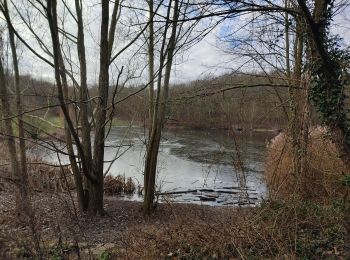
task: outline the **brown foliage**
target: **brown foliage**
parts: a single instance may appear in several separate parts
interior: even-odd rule
[[[130,177],[126,179],[125,176],[117,175],[119,176],[114,177],[110,175],[107,175],[104,179],[104,192],[111,195],[114,194],[119,194],[123,192],[126,194],[133,194],[136,188],[135,185],[133,181]]]
[[[30,188],[36,191],[48,191],[61,192],[73,189],[75,188],[74,179],[72,174],[68,167],[55,167],[48,165],[36,165],[31,167],[30,168],[28,174],[28,180]]]
[[[171,205],[172,210],[166,214],[166,220],[152,221],[131,227],[122,235],[124,248],[116,250],[116,257],[123,259],[297,259],[301,258],[308,259],[312,257],[319,259],[326,257],[343,256],[347,257],[349,253],[344,250],[346,231],[343,225],[343,213],[331,207],[318,207],[313,204],[308,205],[301,203],[296,206],[267,204],[260,208],[239,210],[230,208],[217,208],[195,207],[191,205]],[[301,228],[296,229],[296,225]]]
[[[342,186],[341,181],[342,175],[348,171],[339,157],[339,154],[334,143],[330,139],[325,128],[318,127],[312,129],[309,134],[309,141],[307,151],[306,163],[307,167],[305,172],[298,179],[293,172],[292,144],[290,138],[284,133],[280,133],[277,137],[273,138],[268,146],[268,150],[266,162],[266,179],[271,198],[276,199],[288,199],[292,194],[296,194],[298,187],[303,187],[298,191],[302,191],[304,197],[322,200],[343,196],[345,187]]]
[[[305,203],[301,201],[295,204],[268,203],[256,208],[242,208],[201,206],[189,204],[170,204],[160,203],[153,215],[145,218],[140,212],[141,203],[120,200],[113,196],[105,196],[107,213],[104,218],[91,218],[85,214],[75,215],[71,199],[67,194],[61,193],[50,194],[36,193],[32,198],[38,218],[37,222],[40,229],[45,259],[77,259],[80,251],[80,259],[103,259],[102,254],[111,256],[107,259],[325,259],[349,259],[349,238],[345,221],[349,215],[339,207],[323,206],[313,203]],[[0,259],[16,259],[31,252],[30,247],[31,243],[30,230],[19,228],[15,221],[13,194],[2,192],[0,198],[0,241],[5,257],[0,254]]]
[[[44,162],[39,158],[28,158],[28,185],[31,190],[40,192],[47,191],[61,192],[73,189],[75,188],[73,176],[71,172],[67,166],[62,167],[49,165]],[[0,155],[1,159],[0,164],[1,164],[0,173],[0,186],[7,190],[11,189],[11,185],[14,184],[12,180],[7,151],[7,146],[2,142],[0,142]]]

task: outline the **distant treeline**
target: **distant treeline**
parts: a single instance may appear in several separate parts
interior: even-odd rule
[[[179,126],[195,128],[217,128],[226,129],[230,128],[255,129],[259,128],[268,129],[275,129],[282,128],[288,123],[288,109],[289,101],[288,89],[285,85],[285,82],[273,76],[269,77],[258,75],[224,75],[219,77],[199,80],[184,84],[174,85],[170,88],[170,99],[167,116],[167,126]],[[119,104],[118,114],[121,118],[147,122],[147,90],[138,95],[131,98],[126,102]],[[126,88],[121,95],[126,96],[131,94],[135,89]]]
[[[170,90],[170,100],[167,115],[167,126],[199,128],[219,128],[224,129],[231,128],[254,129],[276,129],[285,127],[288,122],[289,91],[285,81],[276,75],[272,74],[268,76],[256,74],[254,75],[224,75],[219,77],[203,79],[183,84],[173,85]],[[34,79],[24,75],[21,79],[23,90],[25,110],[36,110],[31,113],[40,116],[57,116],[61,113],[58,104],[56,87],[52,84],[47,82]],[[115,96],[116,110],[114,117],[125,120],[132,120],[147,125],[148,121],[148,89],[141,86],[118,87],[114,96],[115,87],[110,88],[110,101]],[[69,92],[71,101],[78,111],[78,105],[74,102],[77,90],[71,87]],[[96,87],[90,87],[90,97],[95,97]],[[95,108],[91,107],[91,112]]]

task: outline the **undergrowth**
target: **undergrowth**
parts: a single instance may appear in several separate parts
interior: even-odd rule
[[[338,204],[322,205],[311,202],[290,202],[281,202],[267,203],[256,209],[230,210],[211,219],[195,217],[189,212],[168,221],[168,223],[144,225],[132,228],[125,233],[125,248],[116,252],[115,257],[127,258],[131,259],[138,258],[199,259],[229,259],[233,258],[246,259],[286,258],[311,259],[334,258],[342,257],[347,260],[350,256],[349,223],[345,220],[349,219],[349,209]]]

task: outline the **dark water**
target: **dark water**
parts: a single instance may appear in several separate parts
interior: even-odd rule
[[[266,194],[266,187],[263,179],[264,159],[267,141],[275,134],[263,132],[239,133],[212,131],[184,130],[164,131],[158,159],[157,190],[162,193],[176,193],[170,195],[160,196],[160,200],[167,200],[214,205],[229,205],[233,204],[250,205],[257,205]],[[119,158],[112,163],[105,163],[105,170],[114,175],[123,175],[133,178],[136,184],[143,185],[143,176],[146,132],[141,128],[116,127],[112,129],[107,139],[105,153],[107,162]],[[57,156],[46,151],[43,158],[50,162],[57,162]],[[134,196],[125,196],[124,199],[141,200],[142,198],[135,194]],[[189,190],[192,192],[182,193],[177,192]],[[67,162],[67,157],[61,159]]]

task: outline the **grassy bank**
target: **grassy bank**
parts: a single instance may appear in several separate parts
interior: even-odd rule
[[[44,118],[40,117],[32,117],[28,116],[24,119],[28,124],[25,125],[27,131],[31,134],[33,138],[40,137],[45,137],[49,135],[51,135],[63,137],[64,133],[64,122],[61,117],[57,116],[49,116]],[[17,125],[14,125],[14,129],[17,133]]]

